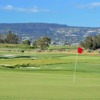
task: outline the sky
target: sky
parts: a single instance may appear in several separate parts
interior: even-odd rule
[[[69,26],[73,26],[96,27],[100,27],[100,0],[0,0],[0,23],[34,23],[32,22],[38,23],[36,22],[41,23],[41,22],[45,23],[52,23],[65,24]]]

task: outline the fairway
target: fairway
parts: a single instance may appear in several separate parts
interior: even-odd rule
[[[74,84],[73,81],[73,73],[68,71],[34,71],[30,72],[24,71],[25,72],[21,71],[1,70],[0,73],[0,100],[100,100],[100,74],[90,73],[83,73],[77,72],[76,78],[76,82]]]

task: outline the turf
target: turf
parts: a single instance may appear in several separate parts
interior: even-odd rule
[[[78,60],[77,66],[75,83],[73,83],[73,77],[75,64],[76,56],[76,55],[53,54],[32,54],[34,55],[28,54],[19,54],[14,58],[9,58],[9,57],[5,59],[3,58],[3,54],[1,54],[0,64],[8,64],[12,65],[21,64],[25,64],[29,63],[32,64],[36,64],[40,65],[40,69],[28,69],[25,67],[26,68],[12,69],[13,68],[9,69],[1,68],[0,71],[0,100],[100,100],[100,57],[98,56],[92,55],[94,56],[84,55],[79,55]],[[36,58],[35,60],[31,59],[31,58],[35,57]]]
[[[73,73],[69,71],[29,71],[31,72],[26,71],[22,71],[6,70],[1,70],[0,73],[0,100],[99,100],[100,98],[100,74],[94,73],[87,73],[77,72],[76,75],[76,79],[74,84],[73,82]]]

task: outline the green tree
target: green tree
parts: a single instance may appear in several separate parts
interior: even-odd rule
[[[0,35],[0,43],[4,43],[4,41],[1,34]]]
[[[19,40],[19,37],[11,32],[12,31],[9,31],[5,40],[6,43],[13,44],[18,44]]]
[[[23,39],[22,44],[30,45],[31,41],[30,43],[30,40],[24,40]]]
[[[86,37],[86,39],[82,42],[79,44],[86,49],[96,50],[96,49],[100,48],[100,35],[96,35],[98,36],[90,36]]]
[[[33,46],[36,48],[38,48],[42,50],[44,50],[48,47],[49,47],[50,42],[51,44],[51,39],[45,36],[45,37],[40,38],[33,42]]]
[[[100,48],[100,33],[99,35],[95,37],[98,39],[96,39],[97,47],[98,48]]]

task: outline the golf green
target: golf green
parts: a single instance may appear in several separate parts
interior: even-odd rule
[[[100,100],[100,74],[98,73],[90,73],[76,72],[76,76],[75,83],[73,83],[73,72],[67,71],[22,71],[4,70],[0,70],[0,100]]]

